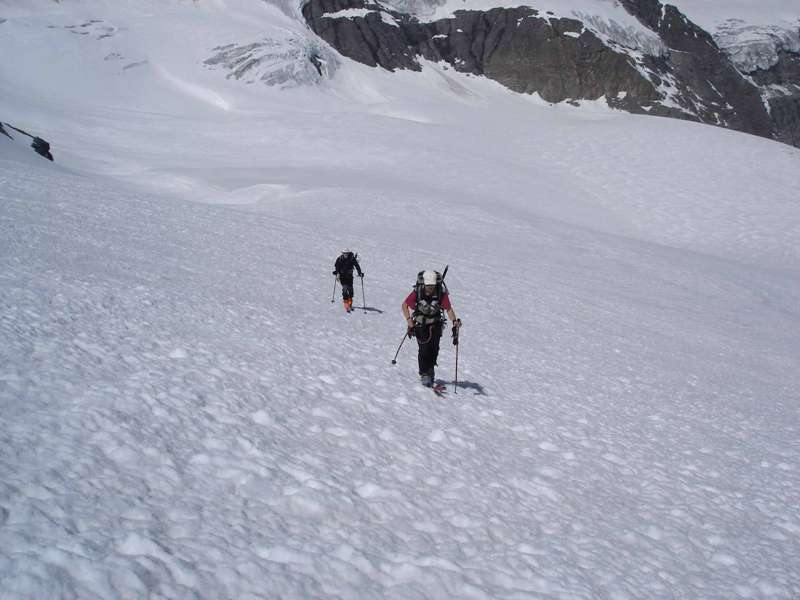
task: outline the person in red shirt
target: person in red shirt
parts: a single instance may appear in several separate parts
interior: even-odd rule
[[[422,282],[406,298],[400,306],[408,327],[408,333],[416,337],[419,349],[418,354],[419,373],[421,381],[426,387],[434,384],[435,371],[439,350],[440,340],[445,320],[444,313],[450,318],[454,329],[458,329],[461,324],[452,307],[448,292],[442,282],[439,274],[434,271],[423,271],[422,276]]]

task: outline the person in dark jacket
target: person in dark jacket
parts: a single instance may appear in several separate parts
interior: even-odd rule
[[[360,278],[364,278],[364,274],[357,260],[357,255],[348,249],[345,249],[335,261],[333,273],[341,285],[342,295],[344,308],[348,313],[352,312],[353,292],[353,269],[356,269]]]

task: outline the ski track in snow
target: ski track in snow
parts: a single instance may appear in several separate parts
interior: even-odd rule
[[[160,57],[194,94],[163,88],[156,68],[130,69],[131,99],[123,82],[91,71],[62,97],[42,97],[24,69],[0,72],[9,85],[1,110],[57,135],[55,166],[0,140],[0,600],[67,598],[376,598],[413,599],[627,598],[792,599],[800,596],[800,421],[800,313],[797,151],[761,139],[680,122],[551,108],[439,70],[391,75],[345,64],[330,87],[286,94],[242,88],[217,74],[179,69],[183,55],[160,48]],[[450,330],[445,331],[437,374],[449,389],[442,399],[416,384],[416,343],[406,339],[395,366],[389,365],[404,329],[399,307],[418,270],[446,265],[455,308],[464,323],[456,389]],[[354,314],[345,315],[329,271],[343,243],[357,250],[366,275],[364,293],[356,279]],[[170,27],[125,30],[128,6],[109,41],[64,33],[75,53],[118,39],[130,39]],[[17,27],[16,15],[8,8],[0,27]],[[239,12],[249,31],[258,29],[258,18]],[[64,23],[89,23],[66,12]]]

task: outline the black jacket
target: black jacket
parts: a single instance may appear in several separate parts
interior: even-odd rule
[[[334,267],[334,274],[339,274],[352,277],[353,268],[355,268],[360,276],[362,275],[362,271],[355,255],[351,252],[341,255],[336,259]]]

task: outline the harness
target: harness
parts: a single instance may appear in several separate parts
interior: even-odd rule
[[[424,271],[420,271],[418,275],[415,287],[416,299],[416,304],[412,315],[412,319],[417,326],[431,325],[437,323],[442,323],[445,321],[444,310],[441,305],[441,300],[447,292],[447,288],[440,273],[436,271],[436,281],[435,292],[429,296],[425,294],[423,276]]]
[[[421,294],[419,289],[417,289],[417,302],[412,317],[413,321],[418,325],[427,325],[442,322],[444,319],[444,311],[441,306],[439,297],[427,297]]]

